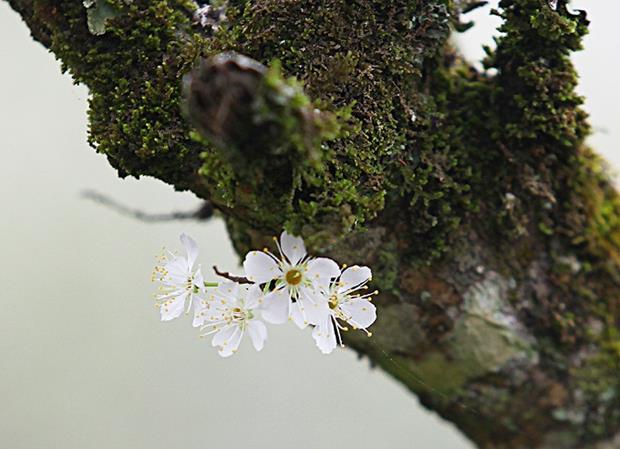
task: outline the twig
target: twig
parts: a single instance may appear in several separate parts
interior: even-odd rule
[[[250,281],[245,277],[234,276],[227,272],[222,272],[218,270],[217,266],[213,266],[213,270],[217,275],[238,283],[243,284],[248,284],[253,283]]]
[[[206,200],[201,207],[194,211],[162,213],[148,213],[137,209],[133,209],[120,203],[110,197],[95,191],[87,190],[82,192],[82,197],[91,200],[116,211],[121,214],[141,221],[150,223],[179,220],[205,220],[209,218],[213,215],[213,206]]]

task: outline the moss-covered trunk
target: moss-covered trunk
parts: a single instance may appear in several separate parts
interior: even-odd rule
[[[450,30],[463,28],[461,13],[481,2],[465,0],[234,0],[218,2],[223,9],[204,27],[192,20],[195,4],[179,0],[8,0],[29,25],[35,38],[51,49],[78,81],[90,87],[90,141],[123,176],[152,175],[209,201],[224,215],[237,250],[262,246],[283,227],[303,235],[314,253],[372,266],[376,285],[382,293],[372,340],[348,334],[348,343],[418,394],[423,403],[458,425],[481,448],[530,449],[620,448],[620,201],[597,158],[583,144],[589,128],[575,91],[576,77],[569,58],[588,29],[585,14],[569,12],[563,0],[502,0],[499,13],[504,20],[496,51],[488,55],[485,72],[474,71],[448,43]],[[231,51],[238,53],[203,62],[187,81],[183,102],[182,78],[203,58]]]

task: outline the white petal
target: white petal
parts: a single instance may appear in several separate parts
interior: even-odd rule
[[[319,325],[314,328],[312,335],[318,347],[323,354],[328,354],[332,352],[337,346],[337,342],[334,327],[331,317],[330,317]]]
[[[185,301],[188,294],[186,291],[178,296],[168,299],[161,304],[160,309],[161,321],[169,321],[178,317],[184,312],[185,305]]]
[[[214,336],[212,340],[212,346],[217,347],[221,347],[229,345],[230,341],[238,327],[236,324],[230,324],[225,326],[218,332]]]
[[[218,348],[220,356],[225,357],[229,357],[237,351],[243,336],[243,331],[240,326],[234,326],[235,330],[229,341],[224,345]]]
[[[252,284],[248,287],[247,285],[241,286],[240,291],[244,291],[243,297],[245,295],[244,307],[249,310],[257,309],[264,301],[264,295],[261,288],[258,284]]]
[[[290,312],[289,316],[294,323],[301,329],[304,329],[308,324],[307,320],[305,320],[304,316],[301,310],[300,311],[299,303],[295,302],[290,305]]]
[[[252,320],[247,323],[246,328],[249,336],[255,349],[258,351],[262,350],[264,343],[267,337],[267,330],[265,326],[261,321],[256,320]]]
[[[308,264],[308,268],[305,275],[316,285],[322,288],[327,288],[332,278],[333,279],[340,275],[340,270],[336,262],[328,258],[318,258],[311,260]]]
[[[368,267],[355,265],[357,266],[352,266],[344,270],[339,280],[339,285],[338,292],[342,292],[349,291],[354,289],[363,283],[370,280],[372,275],[371,271]]]
[[[256,283],[263,283],[268,282],[276,278],[280,277],[282,273],[278,266],[277,262],[270,256],[261,251],[251,251],[246,256],[243,265],[245,273],[250,281]]]
[[[357,328],[365,329],[372,325],[376,319],[376,307],[369,301],[362,299],[350,301],[340,304],[340,308],[348,318],[347,322]]]
[[[239,284],[234,282],[229,281],[225,281],[220,284],[217,288],[215,293],[216,301],[220,304],[225,304],[229,307],[237,302],[240,294],[239,289]]]
[[[194,280],[194,285],[199,291],[203,291],[205,290],[204,279],[200,269],[198,269],[195,273],[193,278]]]
[[[304,320],[304,324],[312,324],[314,325],[322,322],[330,315],[330,311],[327,299],[325,296],[316,294],[305,289],[301,289],[297,304]]]
[[[209,309],[209,304],[207,300],[201,297],[195,296],[193,301],[194,309],[194,317],[192,323],[193,327],[199,327],[203,325],[208,318],[207,313]]]
[[[176,283],[180,283],[184,284],[187,280],[191,273],[188,269],[186,259],[182,257],[176,257],[169,262],[164,266],[167,272],[167,277],[171,282]]]
[[[281,324],[286,322],[289,316],[290,300],[288,291],[284,289],[274,291],[265,296],[262,303],[261,308],[263,310],[262,315],[265,320],[266,321],[273,324]]]
[[[289,261],[292,265],[296,265],[306,254],[306,249],[302,238],[293,236],[289,234],[285,231],[281,234],[280,241],[281,247],[283,254]]]
[[[156,298],[160,304],[164,303],[165,301],[173,299],[183,295],[188,296],[189,292],[183,288],[174,288],[176,289],[171,289],[166,291],[166,293],[157,295]],[[175,286],[170,286],[173,287]]]
[[[197,258],[199,250],[197,245],[195,241],[190,237],[184,233],[180,235],[180,239],[187,252],[187,259],[188,269],[191,270]]]

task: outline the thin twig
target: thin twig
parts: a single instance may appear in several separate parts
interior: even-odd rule
[[[152,223],[179,220],[204,220],[210,218],[213,214],[213,207],[209,202],[205,202],[201,207],[194,211],[162,213],[148,213],[138,209],[133,209],[120,203],[113,199],[105,195],[95,191],[87,190],[82,192],[83,197],[114,210],[123,215],[139,220],[139,221]]]
[[[213,266],[213,270],[217,275],[235,282],[242,284],[251,284],[252,282],[250,281],[245,277],[234,276],[227,272],[222,272],[216,267],[218,266]]]

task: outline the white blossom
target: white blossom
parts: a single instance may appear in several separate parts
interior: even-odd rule
[[[278,256],[266,250],[249,252],[244,260],[245,279],[215,270],[216,274],[227,279],[223,282],[205,282],[200,269],[196,264],[198,247],[195,241],[185,234],[181,234],[180,239],[185,251],[184,256],[165,251],[153,274],[153,279],[161,283],[156,298],[162,321],[169,321],[193,310],[193,327],[201,327],[202,337],[212,336],[211,342],[222,357],[229,357],[237,351],[243,338],[247,333],[256,351],[262,350],[268,331],[262,320],[276,324],[291,320],[301,329],[309,325],[314,326],[312,335],[319,349],[327,355],[342,343],[341,330],[360,329],[371,335],[368,329],[376,320],[376,309],[370,298],[379,292],[367,293],[372,272],[367,266],[340,267],[330,258],[315,258],[308,256],[303,239],[283,231],[279,239],[274,238]]]
[[[338,344],[342,345],[341,332],[349,329],[339,321],[346,322],[355,329],[360,329],[371,335],[367,329],[376,319],[376,309],[369,299],[378,292],[366,293],[367,284],[371,279],[371,271],[368,267],[352,266],[344,270],[337,281],[332,282],[325,292],[329,307],[329,312],[315,327],[312,334],[319,349],[326,354],[330,354]]]
[[[212,345],[218,349],[219,354],[223,357],[228,357],[236,352],[244,335],[248,334],[255,349],[259,352],[263,347],[268,333],[265,324],[257,318],[257,310],[261,305],[264,296],[258,285],[249,286],[246,284],[242,285],[234,282],[224,282],[214,289],[206,299],[200,302],[202,308],[196,312],[195,322],[199,323],[206,332],[201,336],[205,337],[213,334]]]
[[[246,275],[251,282],[268,285],[273,282],[273,291],[265,297],[264,303],[268,310],[264,314],[264,320],[278,325],[290,318],[302,329],[309,324],[316,324],[323,320],[325,316],[329,314],[329,308],[325,297],[320,292],[328,287],[331,280],[341,274],[338,266],[333,260],[326,258],[311,258],[307,256],[306,249],[302,238],[293,236],[284,231],[281,235],[279,242],[274,238],[280,254],[279,257],[266,250],[249,252],[246,256],[243,264]]]
[[[195,308],[199,306],[200,299],[199,295],[204,291],[204,283],[200,268],[193,268],[199,252],[196,242],[190,237],[185,234],[181,234],[180,239],[186,251],[186,257],[180,256],[170,252],[162,255],[160,260],[161,264],[155,267],[152,280],[160,282],[160,294],[156,295],[157,306],[160,308],[161,321],[169,321],[180,316],[184,310],[188,313],[193,303]]]

